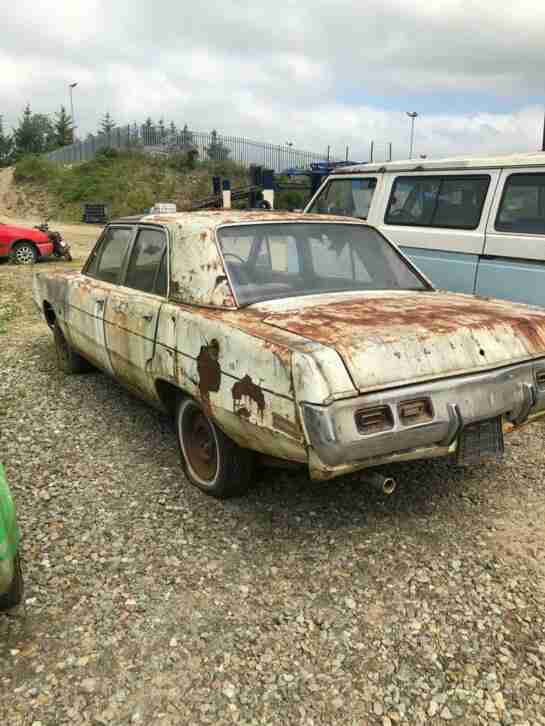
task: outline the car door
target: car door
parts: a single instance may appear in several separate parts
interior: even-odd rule
[[[138,228],[124,272],[123,284],[110,292],[105,318],[105,331],[106,345],[113,370],[116,378],[143,396],[154,398],[153,380],[149,371],[154,356],[157,327],[161,307],[166,298],[168,274],[167,234],[164,228],[144,226]]]
[[[479,263],[476,292],[483,295],[509,299],[515,301],[545,306],[545,169],[518,168],[514,170],[503,169],[498,190],[487,225],[484,253]]]
[[[107,372],[113,373],[105,341],[104,318],[109,296],[115,289],[122,270],[133,232],[133,226],[111,226],[106,229],[95,247],[84,268],[82,275],[70,281],[68,288],[68,309],[67,334],[71,346],[96,365]]]
[[[472,294],[475,288],[479,256],[483,252],[486,222],[500,171],[492,169],[484,171],[470,171],[403,173],[395,175],[387,174],[388,184],[382,199],[382,213],[378,228],[390,239],[400,246],[403,252],[429,277],[436,287]]]

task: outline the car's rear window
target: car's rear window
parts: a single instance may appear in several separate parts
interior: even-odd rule
[[[355,290],[411,290],[430,289],[428,285],[385,238],[373,228],[364,225],[335,223],[277,223],[221,227],[218,236],[227,270],[239,304],[249,304],[269,299],[321,293]]]

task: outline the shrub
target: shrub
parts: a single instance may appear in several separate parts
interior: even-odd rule
[[[58,172],[56,165],[40,156],[33,155],[29,155],[21,158],[16,164],[14,172],[14,178],[16,182],[45,182],[55,176]]]

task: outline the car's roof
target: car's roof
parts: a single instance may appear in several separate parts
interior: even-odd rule
[[[331,172],[331,176],[339,176],[353,174],[384,173],[389,172],[410,172],[460,170],[483,170],[495,168],[508,168],[545,166],[545,152],[532,152],[508,155],[461,157],[402,160],[397,161],[359,164],[337,168]]]
[[[115,220],[111,223],[150,223],[176,225],[182,227],[189,226],[193,228],[201,226],[207,229],[216,228],[223,225],[250,223],[271,223],[302,222],[345,223],[366,224],[363,220],[343,216],[319,214],[306,214],[301,212],[221,209],[215,210],[201,210],[189,212],[161,213],[130,217]]]

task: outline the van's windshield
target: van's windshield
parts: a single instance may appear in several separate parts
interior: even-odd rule
[[[334,292],[372,290],[427,290],[432,289],[376,229],[362,224],[289,222],[230,226],[218,229],[218,237],[227,270],[239,304],[244,305],[266,300],[304,295]]]
[[[330,180],[307,211],[317,213],[356,217],[362,219],[367,219],[377,181],[373,176],[365,178],[342,178]]]

